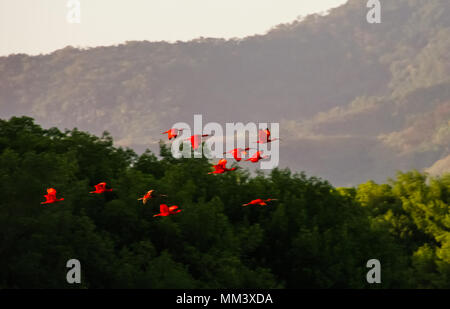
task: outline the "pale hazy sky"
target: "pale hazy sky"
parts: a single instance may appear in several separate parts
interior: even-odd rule
[[[188,40],[200,37],[211,37],[232,38],[264,33],[275,25],[293,21],[298,17],[317,12],[323,12],[343,4],[347,0],[79,0],[81,7],[81,23],[77,24],[68,23],[66,17],[69,10],[66,6],[69,0],[0,0],[0,56],[16,53],[38,54],[51,52],[69,45],[81,47],[118,44],[131,40],[165,41]]]

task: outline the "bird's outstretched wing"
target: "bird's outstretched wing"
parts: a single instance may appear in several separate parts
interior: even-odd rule
[[[106,186],[106,183],[102,182],[103,183],[100,183],[94,186],[95,187],[95,191],[104,191]]]
[[[53,188],[48,188],[47,191],[48,194],[51,195],[56,195],[56,190]]]
[[[259,130],[258,138],[258,142],[262,143],[266,143],[268,140],[270,136],[270,132],[267,128],[266,130]]]
[[[215,172],[211,172],[208,174],[216,173],[214,174],[222,173],[224,172],[224,168],[220,165],[213,165],[214,171]]]
[[[197,135],[195,135],[191,137],[191,144],[193,149],[195,150],[199,147],[200,141],[200,137]]]
[[[44,195],[44,196],[46,200],[45,202],[41,202],[41,204],[46,204],[54,202],[55,199],[54,196],[50,195]]]
[[[224,169],[226,168],[227,160],[225,159],[221,159],[217,164],[217,166],[219,166]]]
[[[165,204],[161,204],[160,207],[160,213],[163,214],[167,214],[169,211],[169,209],[167,205]]]

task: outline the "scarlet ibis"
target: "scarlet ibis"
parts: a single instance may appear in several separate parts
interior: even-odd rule
[[[182,210],[177,208],[179,207],[175,205],[169,207],[165,204],[161,204],[160,207],[160,212],[159,214],[155,214],[154,217],[161,216],[168,216],[174,214],[175,214],[182,211]]]
[[[276,140],[281,140],[277,138],[271,139],[270,137],[271,133],[269,129],[267,128],[264,130],[259,130],[258,136],[258,140],[257,143],[263,143],[261,144],[268,143],[269,143]]]
[[[262,151],[257,151],[252,157],[246,160],[246,161],[250,161],[254,163],[257,163],[258,161],[269,157],[270,156],[260,156],[262,155]]]
[[[102,182],[96,185],[95,186],[95,191],[91,191],[90,193],[100,194],[109,191],[107,192],[111,192],[113,190],[111,189],[106,189],[106,182]]]
[[[224,154],[229,153],[231,153],[236,161],[238,162],[241,161],[242,158],[241,157],[242,155],[246,155],[248,150],[251,148],[246,148],[244,149],[240,148],[236,148],[227,152],[224,152]]]
[[[57,191],[53,188],[48,188],[47,191],[47,195],[45,195],[43,196],[47,199],[46,200],[45,202],[41,202],[41,204],[49,204],[64,200],[64,198],[57,199],[56,196]]]
[[[193,135],[189,138],[185,139],[191,141],[192,148],[195,150],[198,148],[201,143],[202,137],[207,137],[211,135],[205,134],[202,135],[198,134],[197,135]]]
[[[210,174],[221,174],[229,171],[233,171],[237,169],[236,167],[229,169],[226,167],[227,161],[226,159],[222,159],[215,165],[213,165],[213,168],[216,169],[212,172],[207,173]]]
[[[168,139],[170,140],[176,138],[183,129],[182,129],[173,128],[169,130],[162,133],[163,134],[168,134]]]
[[[254,205],[266,206],[267,204],[265,203],[276,200],[278,199],[272,199],[268,198],[270,199],[257,199],[253,200],[250,202],[246,204],[241,205],[243,206]]]
[[[146,204],[148,200],[153,198],[155,197],[154,190],[149,190],[143,197],[138,199],[138,200],[142,200],[144,205],[145,204]],[[163,195],[161,194],[158,196],[162,196],[167,197],[167,195]]]

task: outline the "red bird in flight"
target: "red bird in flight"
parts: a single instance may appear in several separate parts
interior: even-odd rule
[[[102,182],[96,185],[95,186],[95,191],[91,191],[90,193],[100,194],[106,192],[110,192],[114,190],[110,189],[106,189],[106,182]]]
[[[244,149],[240,148],[236,148],[227,152],[224,152],[224,154],[231,153],[236,161],[238,162],[241,161],[242,157],[240,156],[248,154],[247,153],[247,151],[251,148],[246,148]]]
[[[246,160],[247,161],[251,161],[253,163],[257,163],[258,161],[269,157],[269,156],[265,155],[267,156],[260,156],[262,155],[262,151],[257,151],[252,157]]]
[[[156,196],[153,194],[154,190],[149,190],[143,197],[138,199],[138,200],[142,200],[144,205],[145,204],[146,204],[148,200],[153,198]],[[168,195],[159,195],[162,196],[166,197]]]
[[[226,167],[227,161],[226,159],[222,159],[215,165],[213,165],[213,168],[216,169],[212,172],[207,173],[210,174],[221,174],[229,171],[233,171],[237,169],[236,167],[229,169]]]
[[[198,148],[201,143],[202,139],[202,137],[207,137],[210,135],[206,134],[201,135],[197,134],[198,135],[193,135],[189,138],[185,139],[191,141],[192,148],[195,150]]]
[[[168,134],[168,139],[170,140],[176,138],[183,129],[182,129],[173,128],[169,130],[162,133],[163,134]]]
[[[41,202],[41,204],[49,204],[64,200],[64,198],[57,199],[56,196],[57,191],[53,188],[48,188],[47,191],[47,195],[45,195],[43,196],[47,199],[46,200],[45,202]]]
[[[267,204],[267,202],[274,201],[278,199],[256,199],[246,204],[241,205],[243,206],[254,205],[266,206]]]
[[[270,137],[271,133],[269,129],[267,128],[264,130],[259,130],[258,136],[258,140],[257,143],[263,143],[261,144],[268,143],[269,143],[276,140],[281,140],[277,138],[271,139]]]
[[[179,207],[175,205],[169,207],[165,204],[161,204],[160,207],[160,212],[159,214],[155,214],[154,217],[161,216],[168,216],[174,214],[175,214],[182,211],[182,210],[177,208]]]

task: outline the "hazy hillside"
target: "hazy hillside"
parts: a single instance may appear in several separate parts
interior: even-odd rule
[[[397,169],[425,169],[449,155],[450,125],[450,2],[446,0],[408,0],[382,1],[382,24],[367,24],[366,19],[366,1],[354,0],[324,16],[316,15],[276,27],[265,35],[236,40],[206,39],[171,44],[163,42],[129,42],[123,45],[82,50],[69,47],[43,56],[12,55],[0,58],[0,119],[16,115],[30,115],[46,127],[56,126],[62,129],[77,127],[99,135],[104,130],[110,131],[118,145],[128,145],[139,151],[149,147],[156,151],[161,131],[177,121],[192,123],[194,113],[202,113],[204,121],[232,122],[237,121],[280,122],[283,141],[281,145],[281,167],[286,166],[328,179],[337,185],[354,184],[370,179],[381,181],[394,174]]]
[[[433,164],[434,165],[429,168],[425,171],[434,176],[440,176],[444,174],[443,170],[444,171],[449,171],[450,169],[450,155],[440,160]]]

